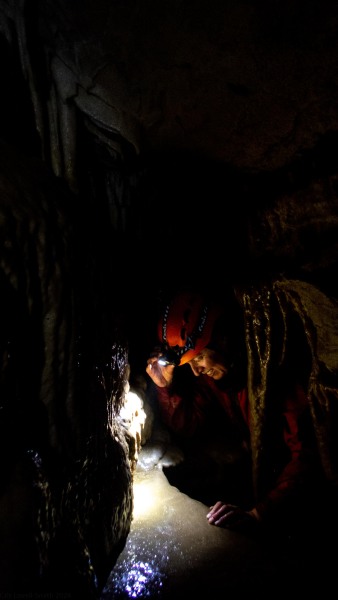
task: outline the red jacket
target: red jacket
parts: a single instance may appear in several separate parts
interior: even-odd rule
[[[285,500],[293,498],[295,493],[311,473],[313,450],[312,444],[307,443],[308,436],[303,433],[304,422],[309,423],[309,407],[305,392],[297,385],[283,397],[280,404],[279,425],[280,439],[273,439],[273,448],[271,452],[270,469],[267,479],[271,484],[264,498],[259,498],[256,508],[261,517],[275,508],[281,508]],[[179,393],[172,388],[161,388],[156,386],[160,415],[163,421],[176,433],[192,436],[204,422],[207,416],[210,403],[216,401],[224,410],[233,424],[242,430],[243,440],[250,440],[250,415],[248,393],[246,387],[232,394],[224,390],[213,379],[205,375],[201,375],[195,378],[193,394],[187,390],[186,394]]]

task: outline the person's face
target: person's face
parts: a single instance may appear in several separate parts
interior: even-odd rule
[[[203,375],[207,375],[215,380],[220,380],[229,373],[229,369],[226,365],[220,354],[211,349],[205,348],[198,355],[188,362],[195,376]]]

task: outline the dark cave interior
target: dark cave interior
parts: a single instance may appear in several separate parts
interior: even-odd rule
[[[3,90],[0,99],[0,209],[1,243],[0,288],[2,300],[0,346],[2,478],[1,494],[0,593],[46,594],[65,589],[70,596],[97,599],[127,540],[133,519],[132,452],[117,417],[124,400],[127,379],[134,388],[146,382],[144,370],[149,353],[156,343],[156,322],[165,297],[180,286],[196,285],[222,295],[229,284],[256,289],[264,282],[277,279],[295,286],[283,292],[305,326],[317,386],[324,396],[329,388],[334,407],[338,396],[337,315],[338,201],[338,97],[338,8],[315,0],[239,2],[176,0],[172,2],[111,1],[23,0],[0,0],[0,65]],[[179,468],[174,471],[173,484],[186,490]]]

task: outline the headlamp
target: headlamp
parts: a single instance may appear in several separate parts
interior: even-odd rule
[[[175,351],[171,349],[168,349],[163,351],[162,355],[159,357],[158,362],[161,366],[166,366],[171,365],[178,366],[180,363],[180,358]]]

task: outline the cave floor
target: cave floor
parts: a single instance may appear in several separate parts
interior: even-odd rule
[[[242,534],[210,525],[206,518],[208,506],[186,495],[170,484],[163,471],[163,464],[139,460],[134,476],[134,488],[135,508],[129,536],[124,547],[102,593],[101,600],[119,600],[131,598],[156,598],[163,600],[195,596],[212,599],[221,598],[227,599],[238,598],[243,594],[251,592],[266,597],[281,597],[292,594],[320,593],[321,598],[331,597],[334,574],[335,552],[331,545],[318,547],[316,538],[311,544],[311,532],[302,546],[298,542],[297,546],[266,543]]]

